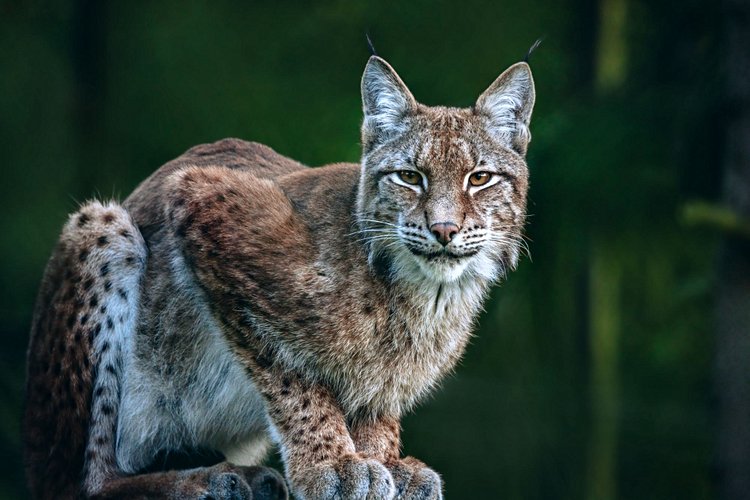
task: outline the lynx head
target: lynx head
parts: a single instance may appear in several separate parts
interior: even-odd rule
[[[368,62],[362,80],[364,119],[362,127],[363,156],[357,208],[360,234],[366,243],[371,265],[383,267],[392,278],[449,283],[461,278],[495,280],[516,265],[522,247],[528,177],[525,155],[530,138],[529,126],[535,95],[532,73],[527,63],[517,63],[500,75],[469,109],[430,107],[418,103],[390,65],[374,55]]]

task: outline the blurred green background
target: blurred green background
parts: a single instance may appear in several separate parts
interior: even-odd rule
[[[91,196],[123,198],[154,169],[194,145],[232,136],[262,142],[309,165],[359,160],[360,79],[367,57],[365,31],[422,103],[468,106],[505,67],[521,59],[537,37],[545,40],[531,59],[538,95],[532,125],[529,237],[532,257],[494,291],[461,367],[435,396],[404,421],[405,452],[419,457],[444,475],[447,498],[562,499],[703,499],[717,496],[712,464],[716,453],[713,304],[721,233],[706,225],[689,225],[683,210],[695,200],[717,201],[721,191],[724,138],[724,9],[710,8],[705,1],[589,0],[225,2],[0,1],[0,198],[4,207],[0,214],[0,460],[0,497],[24,498],[19,435],[25,352],[33,302],[43,268],[67,214]]]

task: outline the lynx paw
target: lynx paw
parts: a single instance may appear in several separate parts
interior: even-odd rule
[[[318,465],[303,471],[292,480],[295,495],[301,499],[330,500],[386,500],[394,498],[395,490],[393,478],[388,470],[379,462],[372,460],[367,460],[354,456],[348,456],[334,463]]]
[[[236,473],[232,472],[224,472],[217,474],[213,474],[208,477],[208,483],[205,491],[199,498],[202,500],[222,499],[231,500],[252,500],[254,496],[252,491],[246,481]]]
[[[242,474],[249,485],[252,492],[252,500],[285,500],[289,497],[285,481],[281,474],[272,468],[259,466],[250,467],[234,466],[235,469]]]
[[[280,474],[272,469],[264,467],[239,467],[220,464],[209,468],[186,471],[181,478],[171,496],[175,498],[191,498],[199,500],[279,500],[286,500],[288,496],[285,484]]]
[[[396,485],[396,498],[400,500],[443,500],[442,487],[442,482],[439,475],[420,461],[412,457],[408,457],[403,459],[388,463],[387,466],[393,477]]]

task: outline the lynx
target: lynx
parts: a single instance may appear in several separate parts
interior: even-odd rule
[[[195,147],[150,175],[123,203],[90,201],[69,217],[44,274],[32,324],[24,421],[25,460],[30,491],[35,498],[286,498],[288,489],[298,499],[434,499],[443,497],[441,476],[417,459],[400,455],[400,418],[426,396],[459,361],[489,288],[516,266],[522,249],[528,174],[525,159],[535,93],[530,69],[524,61],[511,66],[467,109],[419,105],[390,64],[375,55],[366,64],[361,87],[364,113],[361,163],[309,168],[259,144],[230,139]],[[216,453],[221,462],[186,470],[159,466],[171,453]],[[287,477],[260,465],[272,443],[278,445]]]

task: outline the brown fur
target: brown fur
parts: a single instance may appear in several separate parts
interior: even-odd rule
[[[93,380],[97,369],[107,369],[97,365],[98,359],[91,349],[96,337],[121,319],[109,315],[106,310],[107,298],[117,295],[118,279],[122,273],[137,272],[143,265],[143,258],[134,242],[141,235],[132,232],[129,216],[119,207],[96,204],[70,217],[57,248],[48,265],[38,299],[28,360],[28,376],[24,425],[28,470],[32,495],[39,498],[71,498],[77,496],[79,484],[71,479],[80,476],[84,462],[84,452],[87,442]],[[103,273],[108,277],[98,282]]]
[[[437,385],[459,360],[487,291],[518,260],[528,183],[524,161],[534,88],[526,65],[516,65],[499,78],[470,110],[418,105],[391,67],[374,56],[363,76],[363,164],[336,164],[311,170],[260,145],[233,139],[196,147],[159,169],[120,206],[89,205],[72,217],[49,264],[38,302],[29,355],[29,391],[25,421],[29,479],[36,497],[48,498],[53,491],[109,496],[247,495],[255,481],[276,484],[266,470],[223,465],[181,473],[131,474],[149,463],[152,451],[185,445],[212,446],[222,451],[243,443],[265,446],[250,406],[220,395],[231,389],[247,398],[259,393],[271,433],[279,443],[292,491],[301,498],[442,498],[441,478],[417,459],[400,456],[400,417]],[[91,341],[97,330],[114,321],[97,303],[103,295],[118,300],[123,329],[112,328],[119,352]],[[489,170],[492,183],[478,189],[467,183],[472,172]],[[437,226],[456,227],[454,241],[433,239]],[[398,179],[402,171],[418,172],[423,184],[414,187]],[[224,385],[239,366],[247,388]],[[185,399],[202,416],[198,422],[182,410]],[[137,425],[163,426],[154,436]],[[100,386],[118,394],[109,404]],[[102,366],[100,360],[121,360],[122,366]],[[204,375],[215,382],[197,390]],[[211,363],[223,363],[219,376]],[[286,494],[274,485],[272,494]]]

